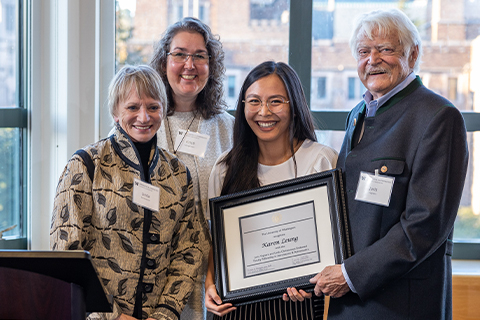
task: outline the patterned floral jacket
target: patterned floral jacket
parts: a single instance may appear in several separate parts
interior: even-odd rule
[[[205,247],[208,235],[194,209],[193,189],[189,171],[177,158],[153,144],[150,156],[149,178],[145,179],[137,150],[123,130],[118,125],[113,135],[83,149],[89,154],[94,163],[93,182],[82,158],[76,154],[70,159],[59,180],[55,199],[50,232],[50,245],[53,250],[86,250],[90,252],[95,266],[108,294],[114,295],[113,313],[91,313],[88,319],[114,319],[123,313],[131,316],[135,309],[141,309],[142,318],[177,319],[189,297],[203,257],[209,254],[199,249]],[[132,195],[134,178],[149,182],[160,189],[160,212],[154,212],[132,203]]]

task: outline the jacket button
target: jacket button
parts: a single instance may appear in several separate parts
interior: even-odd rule
[[[386,167],[385,165],[381,167],[381,172],[383,173],[387,172],[388,169],[387,166]]]
[[[151,234],[150,236],[150,240],[152,243],[156,243],[159,239],[157,235],[155,234]]]
[[[150,268],[154,268],[155,266],[155,260],[151,259],[148,259],[147,262],[147,267]]]
[[[144,292],[147,293],[151,293],[153,290],[153,286],[152,284],[144,283]]]

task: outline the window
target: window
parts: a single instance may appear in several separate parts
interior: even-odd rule
[[[328,10],[326,7],[316,6],[313,11],[313,21],[323,21],[323,23],[313,24],[312,29],[312,36],[314,40],[327,39],[333,39],[333,12]]]
[[[14,33],[17,20],[18,20],[15,13],[15,4],[14,2],[8,3],[7,1],[4,6],[5,14],[5,31],[8,33]]]
[[[468,174],[455,227],[454,238],[456,242],[480,242],[480,205],[476,204],[475,194],[479,192],[480,177],[476,176],[474,168],[480,164],[475,156],[478,152],[475,147],[479,138],[475,131],[480,131],[480,122],[478,116],[469,112],[480,110],[480,106],[474,103],[471,91],[478,92],[480,87],[467,79],[479,78],[479,71],[468,67],[478,63],[478,54],[470,50],[479,50],[476,38],[480,35],[478,23],[480,17],[479,2],[467,1],[464,7],[455,7],[462,12],[453,12],[449,10],[440,10],[441,19],[432,20],[432,7],[416,1],[387,1],[383,2],[373,1],[337,1],[328,8],[327,1],[314,1],[314,10],[322,5],[333,13],[334,37],[335,41],[312,41],[312,72],[320,72],[324,70],[336,70],[332,76],[334,81],[344,73],[356,73],[356,63],[349,50],[348,42],[354,18],[357,14],[381,8],[400,7],[417,25],[423,40],[424,53],[420,73],[422,80],[426,86],[448,98],[462,111],[467,124],[470,157]],[[345,113],[354,106],[352,99],[359,102],[365,89],[357,77],[349,76],[347,82],[347,88],[344,92],[345,98],[338,97],[330,107],[337,111],[320,113],[320,117],[333,117],[333,119],[344,119]],[[326,21],[320,20],[322,16],[313,14],[313,27],[318,24],[329,25],[331,21],[323,16]],[[342,130],[344,125],[341,121],[328,121],[332,130]],[[456,246],[455,254],[459,252],[462,258],[468,257],[462,253],[461,246]],[[338,149],[342,140],[337,138],[338,146],[332,140],[330,144]],[[460,41],[463,45],[457,46],[452,44],[452,40]]]
[[[349,110],[362,98],[365,88],[356,74],[356,62],[352,56],[348,43],[354,20],[358,14],[376,9],[398,7],[406,13],[416,24],[423,39],[424,53],[420,76],[427,87],[450,99],[463,113],[467,125],[470,156],[468,175],[459,212],[455,234],[455,241],[480,242],[480,204],[476,204],[474,195],[480,192],[480,177],[476,173],[480,164],[480,138],[477,133],[480,129],[479,106],[477,97],[480,93],[480,71],[478,67],[480,52],[480,2],[467,0],[462,6],[455,6],[453,11],[431,6],[425,1],[312,0],[312,7],[304,1],[270,0],[252,0],[220,1],[196,0],[138,1],[118,0],[117,12],[126,9],[129,2],[133,4],[131,29],[131,37],[124,37],[123,44],[117,42],[117,47],[125,45],[125,60],[129,62],[130,56],[147,61],[152,51],[152,45],[169,25],[186,15],[195,15],[211,26],[213,33],[220,35],[226,54],[227,75],[236,75],[235,81],[240,85],[250,68],[266,60],[284,61],[292,65],[301,78],[307,98],[321,130],[318,135],[321,142],[339,149],[343,141],[345,118]],[[232,80],[225,78],[225,97],[231,109],[236,101],[232,96]],[[121,57],[117,51],[117,61],[121,61]],[[438,6],[446,6],[443,0]],[[216,10],[210,10],[212,2]],[[161,1],[164,6],[157,6]],[[457,245],[455,253],[459,252]]]
[[[22,62],[21,34],[20,26],[21,8],[22,1],[10,0],[1,0],[0,5],[0,44],[0,170],[0,231],[1,237],[0,248],[26,248],[25,209],[25,193],[24,142],[26,123],[26,114],[23,104],[21,81],[24,79],[20,73],[20,66]]]
[[[235,76],[228,76],[228,89],[227,87],[228,93],[228,97],[231,98],[235,98],[235,93],[236,95],[235,88],[235,83],[236,81]]]
[[[317,98],[320,99],[325,99],[326,97],[326,90],[327,92],[326,83],[326,77],[319,77],[317,80]]]
[[[178,7],[177,14],[177,19],[180,20],[182,18],[184,14],[183,9],[183,5],[179,5]]]
[[[205,7],[205,6],[201,5],[203,6],[199,6],[198,16],[200,20],[204,21],[205,19],[206,21],[205,10],[206,12]]]
[[[281,21],[283,12],[289,10],[289,1],[285,0],[252,0],[248,1],[243,1],[246,3],[250,2],[250,20],[262,20]]]
[[[355,91],[357,79],[353,77],[349,77],[348,80],[348,99],[351,100],[356,98],[356,89]]]
[[[448,93],[447,97],[450,101],[455,102],[457,99],[457,78],[451,77],[449,77],[448,80],[448,89],[447,87]]]

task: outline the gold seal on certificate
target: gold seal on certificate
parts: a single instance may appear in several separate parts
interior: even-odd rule
[[[278,224],[279,223],[282,221],[282,217],[281,213],[277,212],[272,215],[272,220],[273,222]]]

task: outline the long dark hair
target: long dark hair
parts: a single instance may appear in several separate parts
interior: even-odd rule
[[[231,150],[222,161],[226,165],[227,169],[221,193],[222,195],[255,188],[260,186],[257,172],[258,168],[259,147],[257,138],[247,122],[244,113],[245,104],[241,101],[245,99],[246,92],[253,83],[262,78],[273,74],[277,75],[284,83],[290,103],[290,116],[289,133],[290,149],[294,157],[294,141],[300,142],[309,139],[313,141],[317,141],[312,116],[309,109],[300,80],[296,72],[287,64],[280,62],[266,61],[252,69],[246,78],[243,84],[238,98],[235,119],[233,142],[233,146]],[[295,172],[296,172],[296,162],[294,158]]]
[[[195,18],[187,17],[168,27],[161,39],[155,44],[153,56],[150,64],[161,76],[165,84],[168,98],[167,115],[172,115],[175,110],[172,89],[168,81],[166,72],[167,54],[170,50],[171,43],[176,34],[182,31],[192,32],[200,34],[204,39],[206,48],[210,56],[209,63],[209,77],[207,83],[203,89],[198,95],[196,101],[198,110],[202,115],[204,119],[208,119],[222,112],[227,106],[223,96],[223,80],[225,72],[223,48],[218,36],[214,35],[209,27],[201,21]]]

